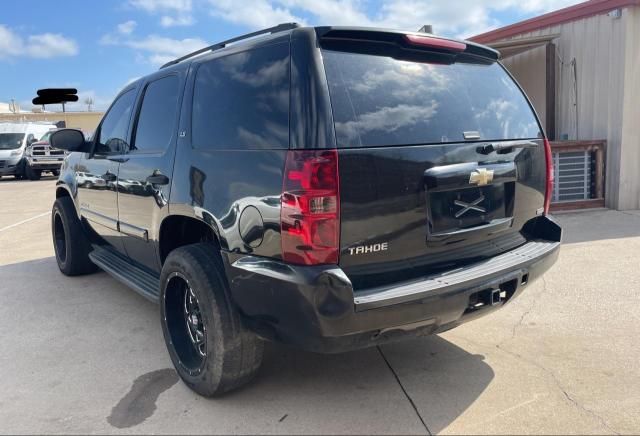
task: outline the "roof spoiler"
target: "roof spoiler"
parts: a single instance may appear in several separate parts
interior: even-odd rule
[[[362,27],[323,26],[315,28],[318,38],[327,40],[364,41],[391,44],[405,48],[424,48],[430,51],[453,54],[462,52],[496,62],[499,58],[499,52],[489,47],[469,41],[458,40],[440,37],[431,34],[416,32],[407,32],[396,30]]]

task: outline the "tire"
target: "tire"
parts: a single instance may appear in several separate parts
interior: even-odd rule
[[[40,180],[42,171],[40,170],[33,170],[29,164],[25,164],[25,173],[26,177],[30,180]]]
[[[261,365],[263,353],[263,341],[245,327],[229,299],[229,291],[221,260],[214,244],[199,243],[178,248],[170,253],[165,262],[161,274],[160,306],[162,330],[170,357],[180,377],[192,390],[206,397],[213,397],[240,387],[252,380]],[[193,321],[187,325],[187,319]]]
[[[60,197],[54,202],[51,219],[52,219],[52,233],[55,255],[60,271],[67,276],[73,276],[91,273],[97,271],[97,266],[91,262],[88,256],[91,250],[91,246],[76,212],[72,199],[69,197]]]

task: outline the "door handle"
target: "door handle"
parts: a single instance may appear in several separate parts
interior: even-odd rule
[[[155,175],[148,176],[146,180],[146,182],[151,184],[154,185],[166,185],[169,183],[169,179],[166,175],[160,174],[153,174]]]
[[[125,157],[107,157],[108,160],[119,163],[124,163],[128,161],[129,159]]]
[[[477,151],[478,153],[487,155],[495,151],[499,154],[502,153],[508,153],[512,152],[516,148],[537,148],[541,146],[535,142],[531,141],[509,141],[507,142],[502,142],[490,143],[480,147],[478,147]]]

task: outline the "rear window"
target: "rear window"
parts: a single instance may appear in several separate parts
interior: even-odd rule
[[[464,132],[478,132],[481,140],[527,139],[540,137],[540,129],[532,110],[518,87],[498,63],[482,64],[457,63],[449,65],[403,61],[387,57],[323,50],[323,56],[333,111],[336,135],[339,147],[387,146],[465,141]]]

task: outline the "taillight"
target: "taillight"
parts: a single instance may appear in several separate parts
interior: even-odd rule
[[[405,39],[412,45],[418,45],[458,52],[464,51],[466,48],[466,44],[460,42],[439,38],[427,36],[413,35],[405,35]]]
[[[287,262],[306,265],[333,264],[338,263],[339,243],[339,203],[338,156],[336,150],[290,150],[287,155],[284,173],[283,190],[281,197],[281,235],[283,259]]]
[[[546,186],[544,206],[544,215],[549,214],[550,207],[553,190],[554,176],[553,160],[552,155],[551,146],[548,140],[545,137],[544,143],[546,166]]]

